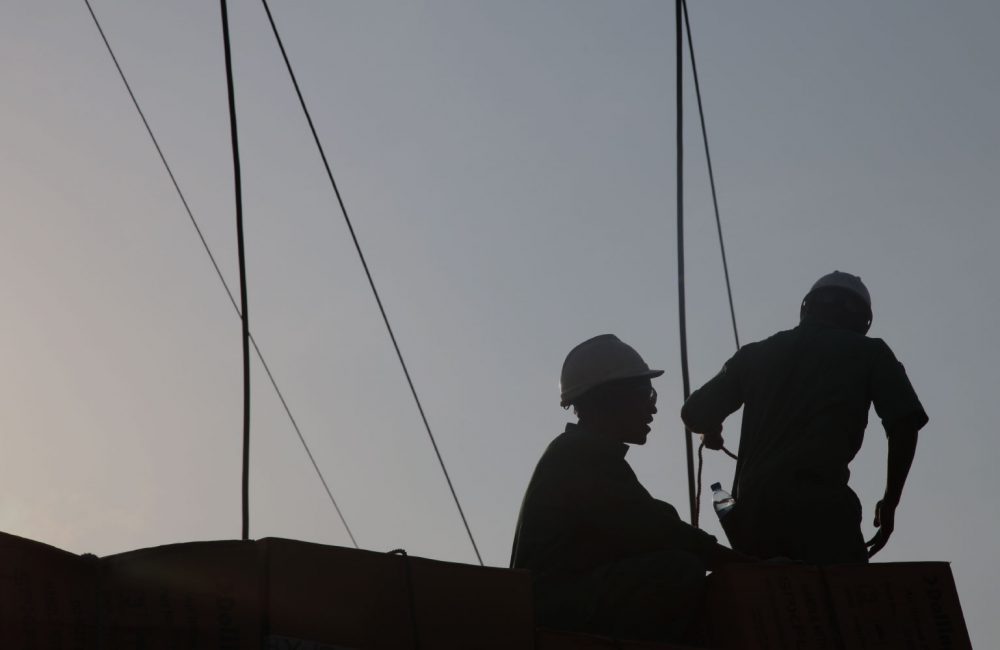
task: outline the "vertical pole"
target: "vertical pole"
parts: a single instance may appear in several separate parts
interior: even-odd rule
[[[249,540],[249,454],[250,432],[250,364],[248,308],[243,221],[241,181],[235,102],[228,15],[226,0],[220,0],[222,19],[226,74],[234,168],[234,177],[240,285],[242,334],[244,404],[243,417],[242,490],[242,540]]]
[[[681,363],[684,401],[688,399],[690,392],[687,346],[684,261],[683,215],[683,27],[682,10],[683,0],[675,0],[676,44],[676,116],[677,224],[679,324]],[[688,480],[691,523],[697,526],[692,439],[690,430],[685,427],[684,432]]]

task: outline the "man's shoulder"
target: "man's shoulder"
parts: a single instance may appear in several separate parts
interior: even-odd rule
[[[571,430],[567,430],[558,434],[547,446],[543,455],[558,454],[571,450],[580,444],[579,437]]]
[[[837,340],[842,347],[849,348],[856,355],[862,355],[873,361],[881,359],[882,360],[895,361],[895,356],[888,344],[881,338],[867,336],[867,335],[844,329],[836,330]]]
[[[850,329],[820,324],[803,323],[794,329],[786,332],[782,332],[774,336],[787,335],[794,336],[796,332],[801,332],[806,341],[819,342],[826,344],[835,344],[860,350],[874,354],[891,353],[891,349],[883,339],[869,336]]]
[[[764,339],[743,345],[732,359],[748,358],[752,358],[757,355],[770,353],[777,349],[791,346],[797,337],[797,329],[791,329],[778,332]]]
[[[560,434],[550,442],[542,456],[540,463],[546,464],[571,462],[575,464],[586,462],[605,462],[609,459],[625,455],[617,450],[622,444],[590,431],[574,424],[569,424],[564,432]]]
[[[597,446],[600,441],[599,437],[576,424],[569,423],[564,431],[558,435],[549,443],[545,453],[572,453],[579,450],[589,449]]]
[[[761,348],[769,346],[790,344],[798,335],[799,328],[793,328],[780,331],[762,340],[743,346],[752,350],[756,348]]]
[[[882,338],[868,337],[866,335],[865,339],[870,350],[877,353],[887,353],[892,356],[895,356],[889,345]]]

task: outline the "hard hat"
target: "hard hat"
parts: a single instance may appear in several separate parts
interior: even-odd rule
[[[561,405],[565,407],[572,403],[579,397],[593,388],[612,381],[637,378],[653,378],[663,374],[663,370],[652,370],[635,350],[612,334],[604,334],[589,339],[578,345],[569,352],[563,364],[560,383]]]
[[[815,282],[803,300],[800,309],[800,318],[805,318],[810,309],[811,297],[818,291],[825,289],[837,289],[846,291],[860,299],[864,305],[863,322],[856,323],[856,330],[865,335],[873,322],[873,314],[870,294],[860,277],[835,270],[829,274],[825,275]],[[848,305],[848,309],[854,310]]]
[[[822,277],[814,283],[807,295],[811,294],[816,291],[823,288],[840,288],[849,291],[862,299],[870,311],[872,307],[871,297],[867,288],[862,281],[860,277],[847,273],[836,270],[835,271]]]

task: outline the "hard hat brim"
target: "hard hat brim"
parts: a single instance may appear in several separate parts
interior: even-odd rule
[[[651,369],[646,371],[634,374],[630,374],[625,376],[611,378],[605,382],[587,387],[582,390],[577,389],[569,391],[561,397],[561,407],[568,407],[572,402],[588,392],[602,386],[619,382],[637,379],[650,379],[658,377],[664,374],[665,370]]]

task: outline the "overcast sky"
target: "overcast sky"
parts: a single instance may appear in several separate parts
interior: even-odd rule
[[[658,382],[660,412],[648,444],[627,456],[650,491],[687,512],[676,296],[673,2],[595,1],[274,2],[272,8],[449,470],[487,564],[506,566],[519,502],[538,456],[571,416],[558,407],[558,374],[565,352],[590,335],[614,332],[667,372]],[[1000,5],[986,0],[851,2],[692,2],[691,13],[741,338],[748,342],[796,325],[799,301],[814,280],[835,268],[860,274],[872,292],[875,317],[870,335],[885,339],[903,362],[930,416],[883,561],[950,560],[975,645],[1000,644],[997,471],[1000,444],[990,403],[997,383],[998,271],[1000,173]],[[240,324],[109,59],[83,1],[8,0],[0,5],[0,199],[0,311],[5,332],[0,341],[0,529],[78,552],[105,554],[178,541],[239,537],[242,406]],[[474,557],[400,370],[258,2],[230,3],[244,181],[251,327],[361,546],[466,562]],[[95,0],[93,4],[229,283],[237,286],[235,223],[220,21],[216,2]],[[345,546],[349,541],[259,364],[254,363],[251,536],[282,536]],[[693,384],[707,380],[734,350],[704,160],[688,78],[686,200],[690,357]],[[875,414],[852,471],[870,535],[873,508],[884,487],[886,440]],[[731,481],[733,462],[710,453],[704,482]],[[737,416],[725,425],[729,445],[738,445]],[[708,531],[721,534],[709,507],[702,508]]]

